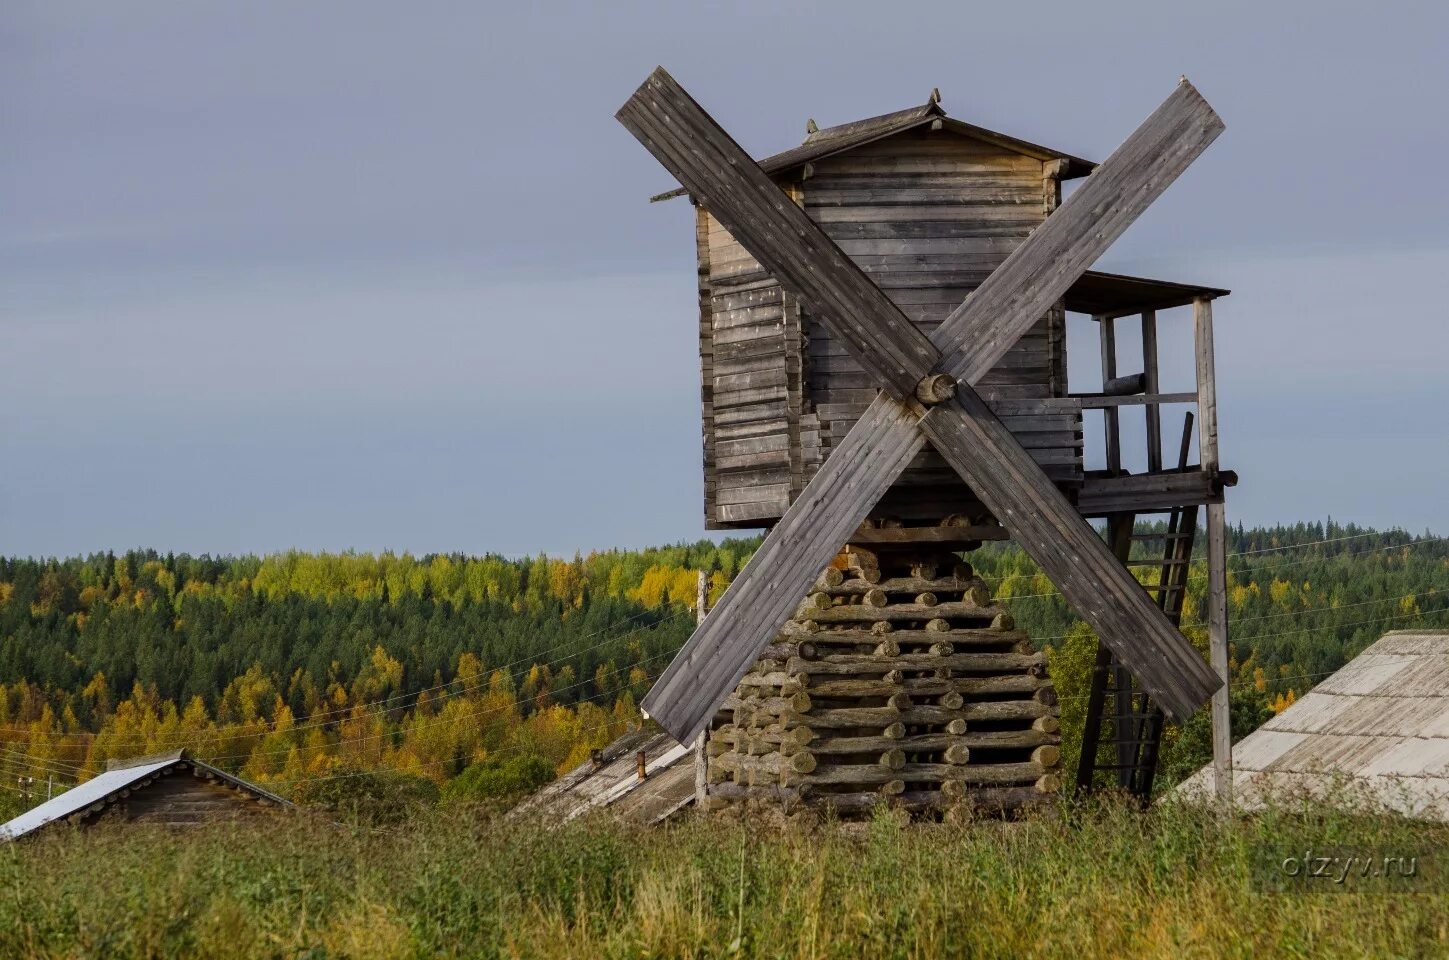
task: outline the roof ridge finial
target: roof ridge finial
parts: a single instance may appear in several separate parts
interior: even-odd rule
[[[816,121],[812,118],[807,118],[806,129],[807,135],[811,135],[817,133],[819,129]]]
[[[930,95],[929,102],[933,104],[939,104],[941,101],[941,97],[939,88],[933,87]]]

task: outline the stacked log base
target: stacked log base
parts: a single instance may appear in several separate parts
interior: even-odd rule
[[[881,803],[930,815],[967,810],[1014,810],[1047,800],[1059,787],[1060,742],[1057,704],[1044,659],[993,600],[985,584],[953,554],[918,548],[886,552],[847,547],[730,697],[714,721],[707,742],[707,810],[723,810],[762,805],[833,810],[843,818],[866,815]]]

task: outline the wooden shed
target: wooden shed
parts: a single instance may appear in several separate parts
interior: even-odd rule
[[[1411,818],[1449,823],[1449,631],[1402,630],[1390,632],[1235,746],[1232,798],[1240,808],[1252,810],[1276,804],[1295,806],[1307,800],[1361,812],[1390,812]],[[1214,771],[1208,766],[1177,786],[1176,796],[1204,802],[1214,799]]]
[[[16,840],[56,822],[87,826],[103,818],[176,827],[189,827],[213,822],[269,815],[291,803],[257,786],[189,756],[183,749],[169,753],[126,761],[110,761],[105,772],[37,806],[0,827],[0,839]]]

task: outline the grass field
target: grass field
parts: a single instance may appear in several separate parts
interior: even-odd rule
[[[649,830],[593,821],[556,829],[506,823],[484,813],[421,811],[398,826],[334,825],[306,815],[264,827],[218,826],[183,834],[110,825],[81,833],[65,827],[0,849],[0,956],[95,957],[771,957],[1101,956],[1378,957],[1449,955],[1449,886],[1425,876],[1398,893],[1274,892],[1252,879],[1263,850],[1347,845],[1423,855],[1449,854],[1449,827],[1301,811],[1219,822],[1206,812],[1166,808],[1143,815],[1110,804],[1009,823],[907,825],[888,815],[861,825],[688,822]]]

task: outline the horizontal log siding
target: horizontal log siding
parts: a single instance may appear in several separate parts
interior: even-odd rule
[[[779,517],[874,398],[879,385],[819,323],[802,311],[763,268],[707,211],[700,210],[697,233],[701,286],[702,400],[704,404],[706,513],[709,526],[758,526]],[[1043,163],[957,136],[920,130],[887,139],[817,163],[808,181],[781,185],[924,333],[930,334],[1044,218],[1054,205],[1055,182],[1043,178]],[[1052,478],[1065,487],[1078,487],[1082,479],[1082,424],[1079,404],[1054,398],[1065,392],[1064,313],[1055,308],[1013,346],[975,386]],[[981,509],[947,465],[930,450],[907,470],[881,503],[877,513],[914,521]]]
[[[709,397],[705,460],[706,517],[710,527],[743,525],[756,526],[784,515],[792,495],[802,484],[802,457],[797,436],[801,402],[800,350],[786,350],[786,323],[790,308],[780,286],[705,210],[701,213],[699,258],[702,284],[701,348],[708,336],[710,352],[704,387]]]
[[[699,342],[701,369],[700,379],[702,446],[704,481],[704,516],[706,529],[718,528],[715,496],[717,487],[714,465],[714,448],[716,441],[713,396],[713,298],[710,280],[710,268],[709,237],[710,217],[702,207],[696,206],[696,235]]]
[[[1043,164],[986,143],[922,129],[886,139],[815,164],[812,176],[803,184],[805,210],[925,333],[930,334],[1049,213],[1055,184],[1043,178]],[[1062,393],[1064,318],[1056,309],[1019,340],[975,386],[983,398],[993,405],[1050,477],[1069,488],[1080,484],[1082,476],[1081,415],[1075,403],[1050,399]],[[807,340],[805,370],[806,411],[815,413],[821,426],[823,452],[844,436],[876,394],[876,383],[822,325],[806,314],[802,321]],[[918,457],[882,501],[876,514],[923,520],[979,509],[954,472],[931,450]]]

